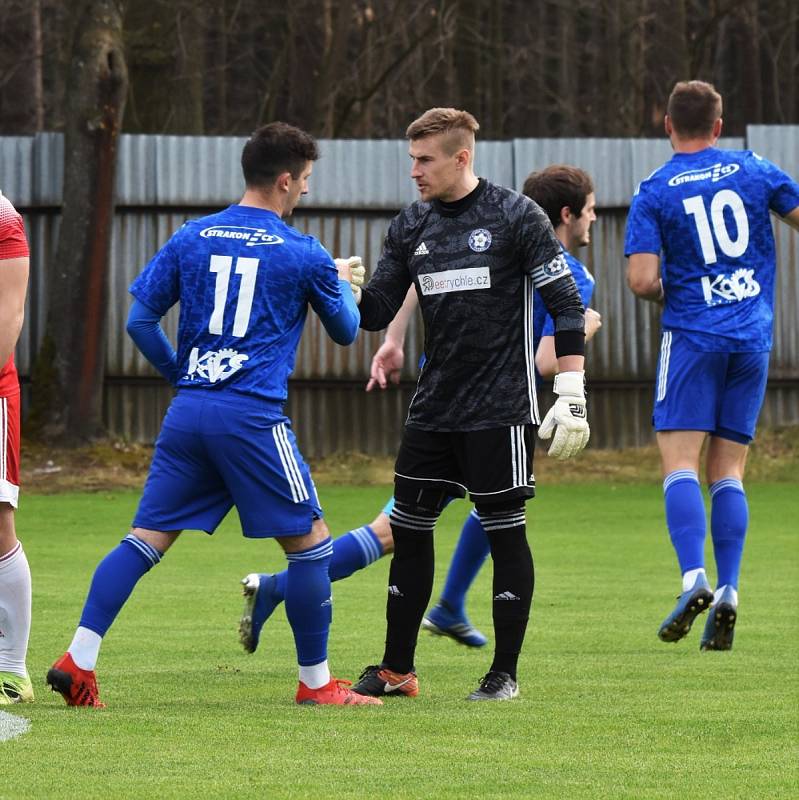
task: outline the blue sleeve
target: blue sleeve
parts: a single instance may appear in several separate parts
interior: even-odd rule
[[[626,256],[637,253],[653,253],[659,255],[662,249],[662,242],[658,217],[646,188],[642,185],[633,197],[627,220],[624,251]]]
[[[160,325],[161,315],[137,299],[134,299],[128,317],[126,328],[128,333],[138,348],[147,359],[171,384],[175,385],[180,376],[176,354]]]
[[[785,216],[799,206],[799,184],[773,163],[753,153],[760,163],[761,167],[766,174],[770,189],[769,208],[781,216]]]
[[[349,345],[355,340],[359,327],[360,315],[349,283],[339,279],[339,287],[342,299],[339,309],[333,313],[325,311],[317,311],[320,318],[328,334],[339,345]]]
[[[315,239],[311,245],[311,276],[308,288],[310,304],[322,322],[328,334],[337,344],[346,345],[350,344],[355,340],[360,322],[360,315],[348,282],[339,280],[338,271],[331,256]]]
[[[131,285],[129,291],[150,309],[162,316],[180,299],[179,262],[179,246],[182,227],[166,243],[150,261]]]

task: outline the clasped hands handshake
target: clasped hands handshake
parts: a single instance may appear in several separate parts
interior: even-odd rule
[[[361,287],[364,282],[366,269],[360,256],[353,256],[346,258],[338,258],[334,259],[340,279],[349,282],[357,305],[361,299]]]

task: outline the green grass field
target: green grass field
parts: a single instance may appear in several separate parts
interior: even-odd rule
[[[243,540],[234,516],[212,537],[189,533],[142,582],[105,640],[97,673],[106,710],[72,709],[44,688],[44,673],[70,642],[95,564],[125,534],[138,497],[134,492],[24,497],[17,524],[34,574],[34,625],[28,660],[38,695],[34,705],[5,708],[32,721],[29,733],[0,744],[0,798],[366,798],[731,798],[796,798],[798,791],[799,537],[795,486],[788,484],[753,484],[748,487],[752,520],[741,585],[741,616],[732,653],[699,653],[702,618],[686,640],[670,646],[659,642],[655,631],[679,592],[677,569],[664,527],[659,485],[542,486],[528,513],[537,577],[532,617],[520,669],[521,698],[510,703],[474,704],[463,701],[489,665],[491,654],[422,634],[417,654],[420,698],[389,701],[381,708],[312,708],[293,705],[296,677],[292,639],[281,607],[264,630],[259,651],[250,657],[239,648],[236,631],[241,605],[237,582],[248,570],[281,568],[283,559],[275,543]],[[351,679],[382,655],[387,558],[336,586],[330,658],[335,675]],[[373,517],[387,496],[387,488],[320,487],[328,522],[336,535]],[[447,509],[437,530],[438,589],[468,504],[460,502]],[[471,595],[470,614],[477,627],[490,632],[490,569],[483,570]]]

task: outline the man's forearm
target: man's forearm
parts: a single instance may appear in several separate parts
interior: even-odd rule
[[[653,253],[633,253],[628,257],[627,280],[628,286],[636,296],[647,301],[659,303],[663,300],[663,287],[660,275],[660,260],[658,255]]]
[[[644,285],[640,284],[631,288],[635,295],[640,298],[647,301],[657,303],[661,303],[664,298],[664,293],[662,281],[659,277],[654,282]]]
[[[402,349],[403,348],[410,320],[415,312],[418,305],[418,297],[416,291],[415,286],[411,285],[406,296],[405,300],[394,318],[388,326],[385,337],[385,341],[389,342]]]

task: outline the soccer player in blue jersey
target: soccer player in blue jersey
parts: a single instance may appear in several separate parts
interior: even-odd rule
[[[101,706],[94,672],[102,639],[140,578],[160,561],[185,528],[213,532],[231,508],[236,507],[245,537],[276,538],[287,556],[286,613],[294,635],[299,665],[298,704],[361,704],[364,700],[330,675],[327,660],[327,641],[331,617],[329,566],[332,547],[311,477],[283,409],[298,344],[310,303],[333,340],[346,346],[356,338],[359,315],[350,286],[350,263],[334,261],[315,238],[301,234],[284,222],[305,192],[318,149],[313,137],[282,122],[260,127],[245,144],[241,158],[246,188],[241,201],[218,213],[185,223],[153,258],[129,289],[134,297],[127,329],[146,357],[178,390],[165,416],[142,497],[129,534],[97,566],[78,627],[68,651],[48,670],[47,683],[71,705]],[[175,303],[181,303],[176,353],[159,326],[159,320]]]
[[[675,642],[685,637],[699,613],[711,608],[700,643],[701,650],[730,650],[738,613],[738,580],[749,515],[743,481],[746,458],[765,393],[773,318],[776,260],[770,211],[799,229],[799,185],[775,165],[750,151],[721,150],[715,146],[722,130],[722,98],[709,83],[692,81],[677,83],[669,98],[664,127],[675,152],[672,158],[640,184],[633,199],[628,218],[625,247],[628,263],[627,282],[637,297],[663,304],[661,349],[657,371],[653,420],[663,467],[666,521],[682,574],[682,590],[675,608],[661,624],[658,634],[662,641]],[[705,573],[704,552],[706,520],[699,478],[700,452],[707,438],[706,474],[711,500],[711,532],[717,571],[716,590],[712,592]]]
[[[595,281],[588,269],[570,251],[587,246],[590,241],[590,226],[596,220],[594,187],[589,175],[579,168],[568,165],[551,165],[545,169],[530,174],[524,184],[523,193],[538,203],[550,219],[585,306],[585,341],[590,340],[602,324],[600,314],[590,307]],[[474,509],[465,522],[450,566],[441,598],[422,620],[422,627],[435,634],[447,636],[466,646],[481,647],[487,643],[487,637],[470,623],[465,608],[468,590],[489,554],[489,542],[478,516]],[[394,504],[392,498],[373,521],[334,540],[330,572],[332,581],[341,580],[394,550],[389,517]],[[245,650],[253,653],[258,646],[262,627],[284,595],[285,576],[285,572],[273,575],[253,573],[244,578],[246,602],[240,625],[240,638]],[[384,342],[373,357],[367,391],[397,383],[404,364],[404,346],[407,329],[418,305],[416,290],[412,287],[397,315],[387,328]],[[536,366],[540,375],[549,379],[558,371],[555,351],[554,322],[537,293],[533,307],[533,336]]]

